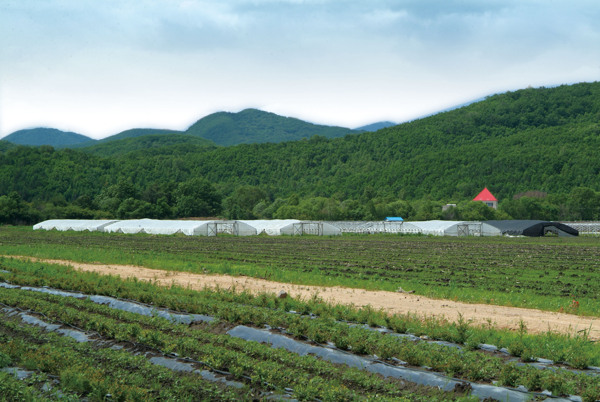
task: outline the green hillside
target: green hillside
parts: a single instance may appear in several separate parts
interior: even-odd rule
[[[0,140],[0,152],[5,151],[16,146],[17,145],[10,142],[2,140]]]
[[[462,108],[374,132],[331,139],[318,136],[291,142],[212,147],[182,142],[161,146],[162,136],[156,136],[157,146],[148,143],[143,149],[123,143],[123,152],[97,151],[113,157],[102,157],[72,150],[18,147],[0,152],[0,199],[14,191],[26,202],[51,202],[64,208],[74,205],[104,216],[135,217],[174,217],[203,215],[197,205],[211,205],[209,211],[231,217],[291,217],[321,219],[378,219],[391,214],[417,219],[454,218],[475,219],[490,212],[468,202],[486,185],[499,200],[503,216],[538,219],[600,219],[600,159],[596,157],[600,146],[600,83],[585,83],[553,88],[528,89],[496,95]],[[547,193],[547,198],[513,200],[513,196],[531,190]],[[447,202],[459,203],[458,215],[442,215],[440,206]],[[215,115],[226,120],[232,116]]]
[[[336,138],[357,132],[346,128],[312,124],[295,118],[283,117],[275,114],[254,109],[247,109],[238,113],[220,112],[204,117],[187,129],[186,134],[197,136],[208,139],[219,145],[227,146],[240,144],[259,143],[277,143],[289,141],[294,141],[318,135],[329,138]]]
[[[505,198],[517,193],[534,189],[550,193],[567,192],[573,187],[584,186],[599,189],[600,160],[595,156],[600,145],[600,83],[552,88],[530,89],[493,96],[479,103],[412,122],[370,133],[329,140],[322,137],[288,143],[243,145],[185,155],[191,169],[211,181],[233,189],[241,183],[271,187],[279,195],[286,196],[292,193],[330,196],[337,193],[345,198],[360,196],[366,187],[372,187],[375,193],[412,199],[427,197],[435,199],[472,197],[486,185],[498,196]],[[140,167],[154,162],[141,153],[129,156]]]
[[[121,140],[121,139],[141,137],[141,136],[156,135],[179,134],[183,134],[183,132],[175,130],[163,129],[141,128],[136,128],[132,129],[126,130],[114,135],[99,140],[100,143],[104,143],[116,140]]]
[[[52,128],[35,128],[33,129],[20,130],[6,136],[2,140],[21,145],[29,145],[34,146],[49,145],[58,148],[64,148],[82,144],[92,144],[95,140],[83,135],[71,132],[66,132]]]
[[[174,147],[183,146],[181,147],[199,146],[203,147],[216,145],[209,140],[188,135],[168,133],[170,134],[154,134],[156,135],[141,134],[138,136],[124,137],[120,139],[109,139],[102,140],[91,146],[81,148],[81,150],[99,156],[110,157],[121,156],[134,151],[143,150],[144,153],[151,152],[151,148],[160,148],[166,151]]]

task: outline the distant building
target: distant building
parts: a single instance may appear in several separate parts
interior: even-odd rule
[[[450,203],[448,204],[447,204],[443,206],[442,207],[442,212],[444,212],[450,209],[451,208],[456,208],[457,206],[457,204]]]
[[[496,199],[486,187],[472,200],[475,201],[480,201],[484,203],[488,206],[492,208],[497,209],[498,200]]]

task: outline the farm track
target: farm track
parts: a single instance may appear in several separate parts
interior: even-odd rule
[[[433,299],[411,294],[381,291],[372,291],[339,287],[330,287],[287,284],[242,276],[208,275],[174,271],[167,271],[129,265],[101,264],[87,264],[64,260],[40,259],[22,256],[4,256],[8,258],[17,258],[32,261],[70,266],[78,270],[147,281],[163,286],[175,285],[197,290],[208,288],[234,289],[240,291],[275,293],[284,290],[293,297],[308,299],[316,295],[326,301],[338,304],[354,305],[359,307],[369,305],[376,309],[382,309],[388,313],[399,314],[411,313],[424,316],[439,316],[455,322],[461,314],[465,320],[471,320],[475,324],[487,324],[490,317],[499,328],[518,329],[522,319],[530,333],[543,333],[549,330],[564,333],[572,334],[582,330],[589,330],[590,339],[596,340],[600,339],[600,326],[595,318],[530,309],[478,304],[470,304],[447,300]]]

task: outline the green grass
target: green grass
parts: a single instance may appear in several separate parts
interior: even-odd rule
[[[395,291],[398,287],[431,297],[481,303],[534,308],[600,317],[600,238],[590,237],[568,238],[461,238],[385,235],[322,237],[230,237],[205,237],[130,235],[78,232],[35,231],[21,227],[1,227],[0,232],[0,254],[120,264],[132,264],[166,270],[243,275],[277,281],[310,285],[342,286],[375,290]]]

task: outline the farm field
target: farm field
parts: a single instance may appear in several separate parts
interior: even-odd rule
[[[600,237],[559,238],[463,238],[381,235],[328,237],[270,237],[264,236],[242,237],[204,237],[127,235],[98,233],[33,231],[29,228],[8,227],[0,230],[0,254],[90,262],[136,265],[163,270],[240,275],[283,282],[311,285],[340,286],[364,289],[395,291],[400,288],[426,296],[471,302],[524,307],[594,316],[600,316]]]
[[[107,395],[116,400],[185,398],[210,399],[296,398],[301,400],[380,399],[439,400],[492,397],[498,399],[545,398],[544,390],[563,397],[578,395],[585,400],[600,399],[600,379],[594,366],[600,366],[600,349],[585,330],[568,334],[529,332],[525,324],[513,331],[497,327],[491,322],[474,325],[461,316],[453,321],[410,314],[390,314],[367,306],[362,308],[325,302],[318,296],[302,299],[219,289],[196,290],[84,272],[60,264],[0,257],[0,315],[0,366],[33,372],[26,380],[18,380],[9,373],[0,373],[2,394],[44,399],[105,399]],[[582,315],[597,315],[598,238],[492,239],[456,239],[402,236],[282,237],[232,237],[200,238],[90,233],[33,232],[30,228],[0,228],[0,255],[110,264],[131,264],[169,271],[242,275],[306,285],[348,286],[374,290],[412,289],[418,295],[539,308]],[[100,296],[147,306],[154,312],[167,308],[168,315],[145,315],[114,309],[109,302],[93,302]],[[192,314],[212,317],[212,321],[175,322],[170,318]],[[67,335],[67,329],[83,333],[88,340],[78,342]],[[50,331],[32,319],[55,326],[60,333]],[[423,382],[407,381],[403,368]],[[248,341],[254,336],[264,336],[262,343]],[[298,342],[287,349],[271,346]],[[311,350],[304,356],[298,350]]]

